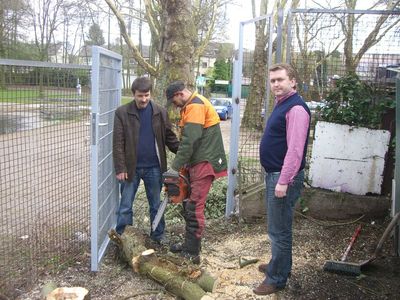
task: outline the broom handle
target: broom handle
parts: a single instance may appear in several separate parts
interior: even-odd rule
[[[345,251],[342,257],[341,256],[341,261],[345,261],[347,257],[347,256],[351,249],[356,239],[360,233],[361,229],[361,225],[359,225],[355,231],[348,246]]]

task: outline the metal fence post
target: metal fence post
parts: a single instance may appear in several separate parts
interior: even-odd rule
[[[241,84],[242,78],[243,50],[243,29],[244,23],[241,21],[239,29],[239,49],[235,56],[235,59],[233,67],[233,80],[232,101],[233,111],[231,129],[231,134],[229,156],[230,154],[228,169],[228,183],[226,203],[225,217],[228,218],[234,213],[235,207],[235,189],[237,184],[238,154],[240,119]]]

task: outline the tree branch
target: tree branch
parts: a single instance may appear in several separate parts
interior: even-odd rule
[[[124,39],[127,44],[132,51],[133,58],[137,61],[139,65],[143,68],[150,74],[153,76],[157,76],[157,72],[156,68],[147,62],[143,57],[136,46],[134,44],[127,32],[127,30],[125,22],[122,15],[121,14],[110,0],[105,0],[105,1],[113,12],[114,14],[117,18],[119,24],[120,30],[120,32]]]

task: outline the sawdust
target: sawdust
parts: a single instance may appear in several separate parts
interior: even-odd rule
[[[212,296],[215,300],[242,299],[399,299],[400,291],[400,258],[394,256],[392,238],[384,244],[382,258],[378,259],[359,277],[345,276],[325,272],[321,269],[325,261],[331,259],[339,260],[344,251],[355,228],[362,223],[362,231],[348,257],[349,261],[357,262],[370,257],[389,219],[360,222],[343,226],[323,226],[310,220],[297,216],[294,223],[293,266],[292,275],[285,290],[270,296],[255,296],[251,290],[265,278],[257,269],[259,263],[251,264],[243,268],[239,268],[239,258],[259,258],[261,263],[269,260],[270,247],[266,232],[266,227],[263,221],[255,224],[246,224],[240,222],[208,221],[203,245],[201,266],[218,278],[218,285]],[[167,293],[163,287],[150,279],[142,277],[136,274],[110,250],[102,264],[99,272],[93,273],[89,271],[90,258],[88,253],[77,259],[74,264],[56,274],[47,274],[37,286],[17,298],[19,300],[40,299],[40,288],[48,281],[53,281],[59,286],[82,286],[90,291],[91,299],[101,300],[118,299],[175,299],[175,297]],[[182,235],[182,224],[170,229],[171,234]]]

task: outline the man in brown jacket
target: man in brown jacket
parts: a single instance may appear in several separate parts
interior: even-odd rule
[[[149,205],[151,223],[152,223],[159,207],[162,184],[162,173],[167,170],[166,146],[174,153],[178,151],[179,142],[172,128],[166,109],[151,100],[151,94],[152,84],[148,77],[140,77],[134,81],[131,88],[134,98],[131,102],[121,106],[115,111],[113,138],[113,157],[116,176],[120,183],[121,200],[118,212],[116,231],[121,235],[127,225],[132,225],[133,214],[132,207],[135,196],[141,180],[143,180]],[[151,239],[157,242],[163,242],[165,223],[163,218],[155,230],[150,232]]]

